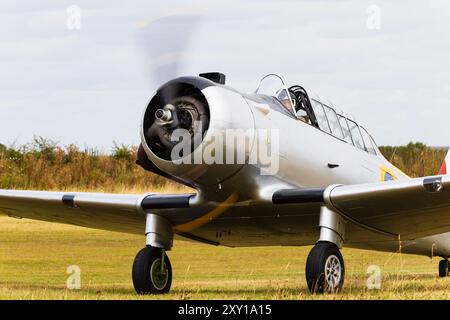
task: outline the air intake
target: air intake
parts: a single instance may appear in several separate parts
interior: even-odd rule
[[[209,73],[203,73],[199,74],[199,77],[202,77],[210,80],[216,83],[223,85],[225,85],[226,80],[226,76],[224,74],[216,72],[211,72]]]

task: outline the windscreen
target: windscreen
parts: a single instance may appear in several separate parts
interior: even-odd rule
[[[258,87],[255,92],[255,94],[260,94],[274,97],[282,103],[282,104],[290,113],[295,114],[294,107],[295,103],[289,92],[285,82],[281,76],[274,74],[269,74],[262,78]]]

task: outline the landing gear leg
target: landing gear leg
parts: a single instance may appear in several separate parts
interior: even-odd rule
[[[320,238],[309,254],[306,263],[306,278],[309,289],[311,293],[324,293],[322,292],[335,293],[341,291],[344,281],[345,272],[344,261],[339,249],[342,246],[345,232],[345,220],[338,214],[323,206],[320,215]]]
[[[447,277],[449,273],[449,268],[450,264],[448,260],[446,259],[439,261],[439,277]]]
[[[132,268],[132,277],[134,288],[138,294],[161,294],[169,292],[172,280],[172,270],[170,261],[165,251],[172,247],[173,239],[173,234],[172,227],[168,221],[164,218],[153,214],[148,214],[146,225],[146,247],[141,250],[136,256]]]

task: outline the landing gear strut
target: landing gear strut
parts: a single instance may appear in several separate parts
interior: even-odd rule
[[[146,247],[141,250],[136,256],[132,268],[132,277],[134,288],[138,294],[161,294],[169,292],[172,280],[172,270],[170,261],[165,251],[171,249],[173,242],[173,232],[171,224],[164,218],[160,216],[152,214],[147,214],[145,236],[146,234]]]
[[[345,221],[340,215],[335,212],[330,210],[326,207],[322,207],[320,215],[320,238],[309,254],[307,260],[305,273],[308,287],[311,293],[336,293],[341,291],[344,282],[345,272],[344,261],[339,249],[342,246],[345,232]]]
[[[447,277],[449,273],[449,268],[450,264],[448,260],[446,259],[439,261],[439,277]]]

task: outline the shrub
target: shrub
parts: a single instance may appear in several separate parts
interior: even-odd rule
[[[64,190],[110,192],[123,192],[127,191],[136,192],[151,192],[158,188],[180,189],[179,185],[159,176],[145,171],[134,162],[136,158],[136,148],[117,144],[112,154],[102,154],[93,149],[80,150],[76,145],[70,145],[63,147],[57,146],[56,142],[36,136],[31,143],[18,147],[5,147],[0,150],[0,189]]]
[[[116,159],[130,160],[133,158],[134,154],[133,148],[127,145],[123,144],[117,144],[114,140],[113,145],[114,143],[113,150],[113,157]]]
[[[380,150],[385,157],[402,171],[412,177],[417,177],[428,176],[437,174],[446,154],[446,150],[429,148],[425,144],[418,142],[411,142],[405,146],[391,147],[393,146],[384,146],[380,147]]]
[[[68,190],[79,191],[120,192],[132,191],[139,192],[151,192],[160,188],[180,189],[181,187],[177,184],[157,175],[147,172],[135,164],[137,148],[115,143],[111,154],[103,154],[94,149],[85,148],[83,151],[74,145],[59,147],[55,141],[36,136],[31,143],[21,146],[7,146],[0,144],[0,189]],[[429,148],[421,143],[410,143],[407,145],[398,147],[386,146],[379,148],[385,157],[400,169],[412,177],[433,175],[437,173],[447,151]]]

